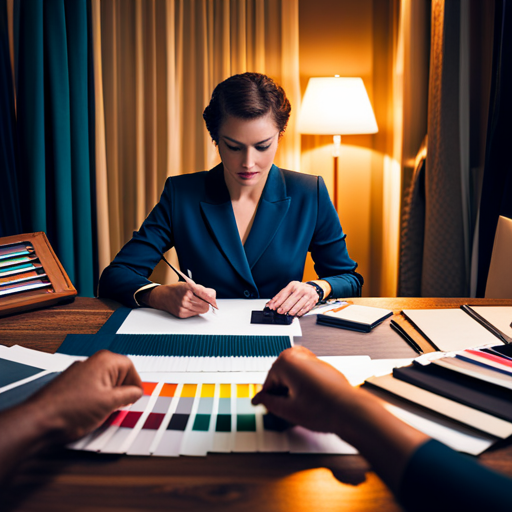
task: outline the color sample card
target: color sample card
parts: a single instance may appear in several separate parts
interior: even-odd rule
[[[11,244],[5,245],[0,247],[0,260],[4,260],[21,256],[28,255],[34,252],[32,245],[26,242],[22,242],[20,243]]]
[[[232,409],[232,384],[228,384],[220,383],[216,395],[217,399],[214,408],[214,414],[213,418],[214,430],[212,438],[212,446],[211,450],[214,452],[232,452],[233,438],[231,434],[233,430]]]
[[[261,388],[261,383],[226,382],[237,379],[231,374],[216,375],[217,382],[190,382],[190,376],[176,376],[175,382],[144,382],[144,395],[130,407],[116,412],[94,433],[72,445],[73,448],[108,453],[126,453],[130,455],[179,456],[204,456],[210,452],[283,452],[312,453],[356,453],[354,449],[334,435],[320,434],[296,427],[292,428],[285,422],[267,413],[263,406],[253,406],[251,400]],[[225,382],[218,382],[220,376]]]
[[[128,447],[125,449],[134,433],[134,428],[144,421],[149,412],[142,419],[150,401],[150,397],[159,383],[143,382],[143,396],[133,404],[115,413],[94,433],[90,435],[90,440],[86,445],[80,448],[89,451],[100,451],[106,453],[124,453]]]
[[[167,420],[164,424],[165,429],[159,439],[158,445],[154,450],[152,454],[162,456],[179,456],[186,429],[190,418],[198,386],[197,384],[183,384],[179,390],[179,399],[176,403],[176,407],[171,409],[171,413],[168,415]]]
[[[43,371],[43,369],[28,365],[0,358],[0,388],[22,380],[32,376]]]
[[[35,255],[27,255],[29,256],[24,256],[10,257],[7,259],[0,260],[0,268],[5,268],[26,263],[38,261],[38,257]]]
[[[26,272],[33,270],[39,270],[43,268],[41,264],[37,263],[31,264],[33,263],[27,263],[13,266],[11,266],[5,269],[0,268],[0,278],[4,278],[4,277],[18,274]]]
[[[200,387],[198,394],[191,412],[193,421],[190,421],[183,440],[183,444],[180,450],[180,454],[185,455],[205,456],[211,450],[213,438],[213,426],[212,417],[214,400],[216,388],[216,384],[203,383]]]
[[[257,451],[256,418],[256,412],[251,403],[252,397],[256,394],[254,390],[255,384],[236,384],[236,399],[235,406],[236,414],[234,417],[236,425],[235,436],[235,440],[233,448],[233,452],[252,452]]]
[[[26,282],[22,282],[11,284],[3,285],[0,289],[0,296],[7,295],[40,288],[47,288],[51,287],[51,282],[47,280],[38,278]]]
[[[22,272],[14,274],[8,276],[0,277],[0,287],[11,285],[35,280],[46,276],[45,272],[41,272],[34,270],[26,272]]]
[[[147,417],[133,443],[128,450],[127,453],[131,455],[150,455],[152,445],[162,425],[171,406],[178,385],[165,383],[161,388],[151,411]]]
[[[23,402],[43,387],[60,374],[60,372],[41,372],[41,377],[21,385],[8,390],[0,394],[0,411],[13,407]]]

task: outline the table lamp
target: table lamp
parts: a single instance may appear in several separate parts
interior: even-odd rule
[[[318,77],[310,78],[302,103],[298,124],[298,132],[306,134],[333,135],[334,179],[334,193],[333,202],[337,211],[338,208],[338,161],[341,142],[341,135],[377,133],[378,129],[374,113],[362,79],[355,77]]]

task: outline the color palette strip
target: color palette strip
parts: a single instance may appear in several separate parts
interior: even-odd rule
[[[236,383],[144,382],[144,395],[130,407],[114,414],[97,431],[81,442],[75,443],[74,448],[107,453],[125,453],[131,455],[178,456],[204,456],[209,452],[254,452],[285,451],[307,453],[357,453],[354,449],[335,436],[315,433],[296,427],[290,428],[285,422],[266,413],[263,406],[252,406],[251,399],[261,388],[261,384],[247,383]]]

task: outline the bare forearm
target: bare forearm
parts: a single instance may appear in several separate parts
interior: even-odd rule
[[[337,426],[336,433],[346,441],[356,447],[359,451],[370,463],[375,471],[394,492],[398,492],[403,473],[410,458],[419,446],[429,439],[426,435],[416,430],[389,413],[375,397],[362,390],[354,390],[354,398],[348,406],[345,398],[343,406],[339,409],[344,411]]]
[[[31,404],[25,404],[6,411],[0,415],[0,482],[6,477],[17,464],[42,450],[52,444],[57,434],[56,429],[49,424],[41,414],[41,410]]]

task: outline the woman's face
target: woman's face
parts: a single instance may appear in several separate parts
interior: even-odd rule
[[[225,180],[229,185],[237,185],[242,187],[259,185],[264,186],[269,171],[272,165],[277,150],[279,138],[279,132],[270,114],[262,117],[250,120],[246,120],[230,116],[223,122],[219,130],[218,150],[224,167]]]

